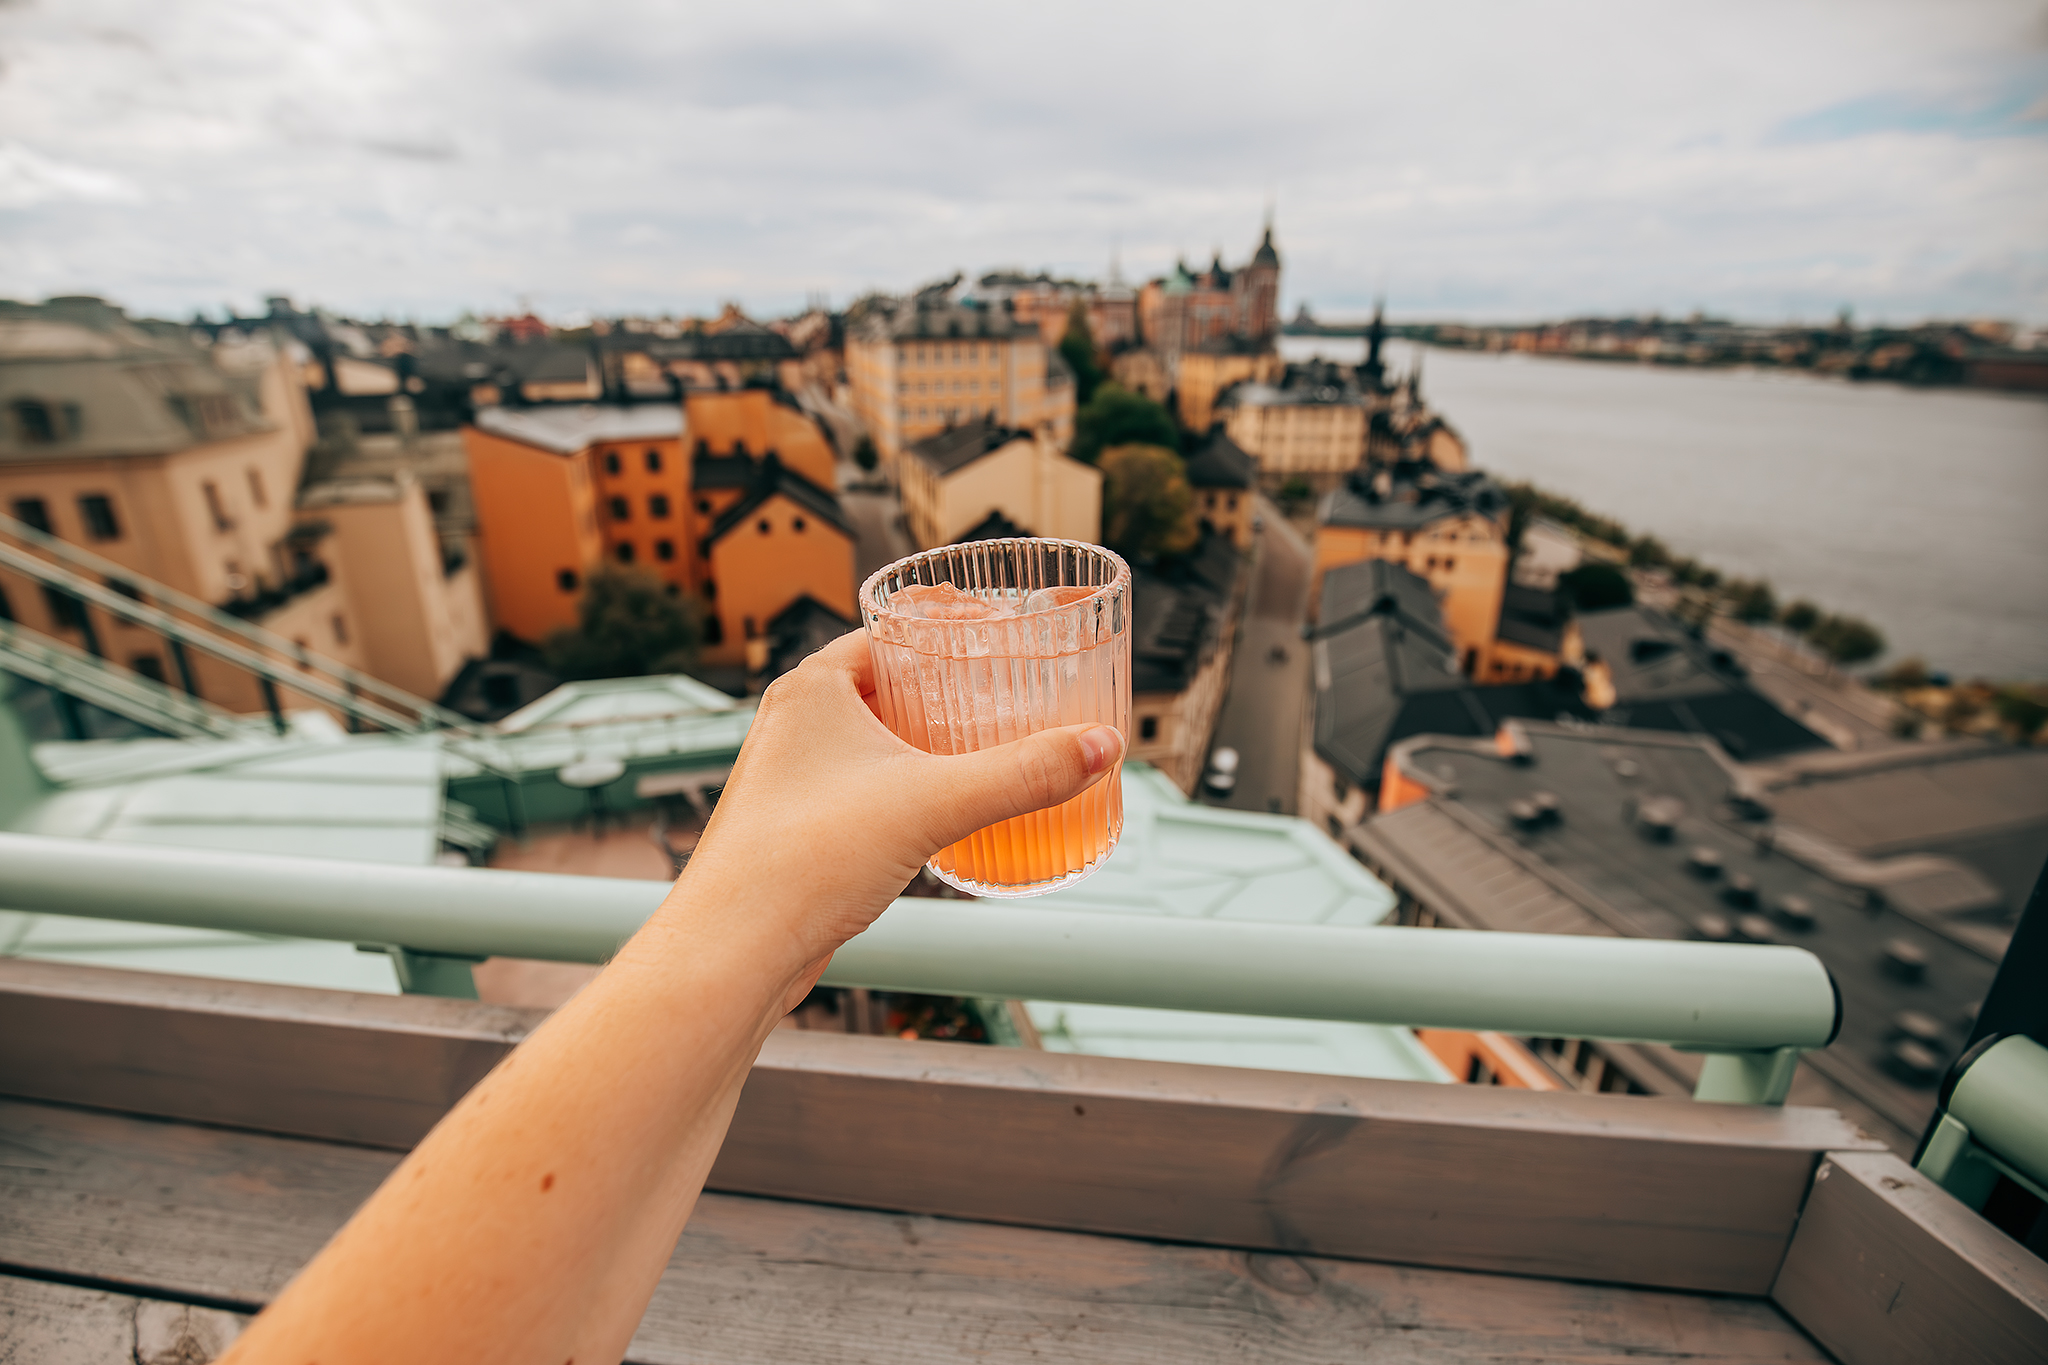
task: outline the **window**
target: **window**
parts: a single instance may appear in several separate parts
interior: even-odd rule
[[[58,440],[58,422],[49,405],[40,401],[23,399],[12,404],[14,423],[23,444],[50,444]]]
[[[655,473],[661,472],[663,467],[661,452],[657,449],[650,448],[644,451],[644,459],[645,467],[648,472]]]
[[[670,515],[670,500],[666,494],[654,494],[649,497],[648,504],[648,511],[650,518],[658,520],[667,519]]]
[[[618,475],[622,469],[619,457],[616,451],[607,451],[604,456],[605,472],[610,475]]]
[[[1332,837],[1341,840],[1343,833],[1343,827],[1335,814],[1326,817],[1326,823]]]
[[[621,542],[615,548],[615,557],[620,564],[632,564],[635,559],[635,545],[631,542]]]
[[[1336,800],[1341,803],[1347,800],[1350,794],[1350,789],[1348,783],[1342,775],[1335,775],[1333,779],[1333,794]]]
[[[90,537],[97,541],[119,540],[121,532],[111,501],[105,494],[87,494],[78,499],[80,513]]]
[[[228,515],[216,484],[210,481],[202,483],[202,491],[210,516],[217,531],[223,532],[233,529],[235,523]]]
[[[700,498],[695,501],[695,510],[701,515],[708,515],[711,511],[711,505],[708,499]]]
[[[578,574],[572,569],[563,569],[558,571],[556,578],[558,589],[565,593],[572,593],[576,591],[579,585]]]
[[[757,531],[761,534],[765,535],[770,533],[771,529],[771,523],[765,518],[757,520]]]
[[[20,498],[13,502],[12,509],[14,517],[32,528],[45,534],[52,534],[47,504],[42,498]]]
[[[630,505],[627,499],[621,496],[616,496],[609,499],[610,516],[615,521],[626,521],[630,519]]]
[[[260,470],[251,467],[247,472],[247,479],[253,504],[259,508],[267,508],[267,497],[265,487]]]
[[[664,562],[672,561],[676,555],[673,541],[669,539],[660,539],[655,544],[655,550],[657,559]]]
[[[1158,737],[1158,718],[1154,716],[1141,717],[1140,726],[1140,739],[1144,741],[1152,741]]]
[[[89,624],[83,602],[70,594],[46,585],[42,590],[47,609],[57,629],[84,630]]]
[[[337,613],[332,615],[330,624],[333,637],[338,644],[348,644],[349,636],[345,619],[342,614]]]
[[[806,529],[806,522],[804,517],[798,516],[792,519],[792,530],[798,533],[803,533]]]
[[[707,617],[703,626],[705,643],[715,645],[722,643],[724,638],[722,620],[714,614]]]
[[[10,600],[4,590],[0,588],[0,621],[13,622],[17,620]]]
[[[706,579],[702,585],[702,592],[707,601],[715,601],[717,596],[717,584],[714,580]]]
[[[107,581],[107,586],[112,590],[133,601],[140,602],[144,600],[142,590],[135,584],[127,580],[110,577]]]
[[[161,658],[153,654],[135,656],[131,661],[130,666],[135,673],[161,686],[167,679]]]

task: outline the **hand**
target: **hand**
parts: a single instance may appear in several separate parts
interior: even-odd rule
[[[869,925],[936,852],[988,824],[1062,803],[1103,778],[1123,755],[1124,738],[1115,727],[1098,723],[1060,727],[977,753],[941,757],[921,752],[894,736],[876,716],[871,656],[865,632],[856,630],[818,652],[767,690],[712,820],[666,904],[719,907],[714,913],[764,915],[763,928],[787,947],[793,1004],[800,1002],[837,948]]]

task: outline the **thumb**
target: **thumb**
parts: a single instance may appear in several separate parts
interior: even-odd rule
[[[911,778],[919,794],[918,805],[930,814],[929,836],[933,852],[1001,820],[1055,806],[1081,793],[1103,777],[1124,754],[1124,737],[1115,727],[1091,722],[1047,730],[989,749],[961,755],[921,755]]]

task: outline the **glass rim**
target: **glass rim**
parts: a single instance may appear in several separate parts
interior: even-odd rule
[[[919,551],[894,561],[871,574],[862,585],[859,596],[860,607],[903,620],[924,620],[889,608],[879,595],[882,580],[908,565],[931,560],[950,552],[979,547],[1058,546],[1071,548],[1105,558],[1116,570],[1108,581],[1096,587],[1087,598],[1007,619],[1018,619],[1072,610],[1132,586],[1132,569],[1122,556],[1100,544],[1055,537],[1002,537],[953,544]]]

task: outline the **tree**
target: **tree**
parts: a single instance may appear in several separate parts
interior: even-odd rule
[[[1077,387],[1077,403],[1084,405],[1091,400],[1105,377],[1092,334],[1085,304],[1077,297],[1070,307],[1066,328],[1058,347],[1060,354],[1074,373]]]
[[[677,599],[667,595],[663,585],[652,576],[634,569],[604,568],[591,575],[579,605],[579,627],[554,632],[545,644],[544,657],[548,668],[567,680],[636,676],[680,670],[693,662],[701,634],[694,614]]]
[[[1629,562],[1632,567],[1654,568],[1666,566],[1671,563],[1670,553],[1663,543],[1653,536],[1645,535],[1635,540],[1629,547]]]
[[[1875,627],[1857,618],[1844,616],[1829,616],[1821,619],[1808,633],[1809,638],[1838,664],[1851,665],[1875,658],[1884,652],[1887,642]]]
[[[873,441],[868,435],[864,434],[857,441],[853,451],[853,458],[857,466],[865,472],[872,473],[877,467],[879,460],[878,453]]]
[[[1623,570],[1614,565],[1599,561],[1591,561],[1561,575],[1559,581],[1579,610],[1588,611],[1631,605],[1634,600],[1632,582]]]
[[[1076,414],[1074,438],[1069,453],[1077,459],[1093,465],[1108,448],[1125,445],[1148,445],[1177,451],[1180,443],[1178,426],[1165,408],[1152,400],[1112,382],[1105,382]]]
[[[1787,604],[1780,617],[1781,625],[1798,634],[1809,634],[1820,621],[1822,615],[1816,605],[1804,599],[1800,599]]]
[[[1777,608],[1774,594],[1768,582],[1760,579],[1755,581],[1733,580],[1727,585],[1725,592],[1731,613],[1740,621],[1750,624],[1768,623],[1776,618]]]
[[[1171,450],[1158,445],[1130,445],[1116,446],[1101,453],[1103,543],[1128,558],[1147,559],[1186,552],[1198,541],[1199,533],[1193,513],[1193,492],[1187,481],[1183,461]]]
[[[1277,492],[1278,500],[1284,504],[1297,504],[1314,499],[1315,491],[1312,485],[1298,473],[1288,477]]]

